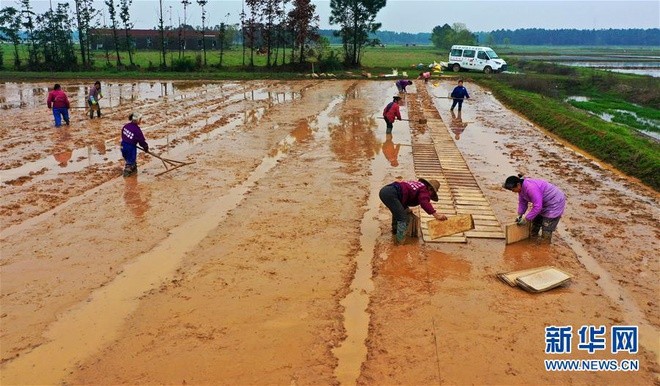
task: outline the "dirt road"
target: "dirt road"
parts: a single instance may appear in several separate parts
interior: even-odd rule
[[[389,232],[389,213],[377,198],[380,187],[398,178],[415,179],[411,142],[428,134],[428,126],[396,121],[393,137],[388,139],[379,113],[396,91],[394,82],[317,80],[293,82],[140,82],[104,85],[104,118],[88,120],[83,109],[74,109],[71,126],[56,130],[44,104],[47,84],[7,83],[0,85],[3,119],[0,125],[1,232],[0,346],[2,384],[419,384],[655,384],[659,378],[659,194],[576,152],[503,107],[487,91],[467,83],[472,98],[464,104],[461,124],[448,111],[450,101],[430,96],[447,94],[454,81],[410,87],[402,114],[416,120],[433,105],[452,135],[501,223],[514,219],[517,196],[500,188],[505,177],[518,172],[552,181],[567,193],[568,207],[553,245],[541,246],[525,241],[505,247],[503,240],[472,239],[466,244],[427,244],[415,239],[396,247]],[[169,158],[196,162],[156,178],[165,168],[156,160],[141,153],[137,178],[122,178],[118,134],[130,110],[144,113],[143,129],[151,148]],[[639,326],[639,353],[599,351],[593,354],[577,349],[578,329],[582,326]],[[574,275],[571,285],[535,296],[499,282],[495,273],[552,264]],[[639,371],[546,372],[544,359],[638,360]],[[571,354],[545,354],[547,326],[572,326],[574,334]],[[61,82],[75,106],[84,106],[85,84]]]

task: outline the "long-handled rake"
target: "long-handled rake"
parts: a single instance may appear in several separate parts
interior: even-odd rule
[[[466,100],[470,98],[456,98],[449,96],[441,96],[431,95],[435,98],[444,99],[451,99],[462,100]]]
[[[416,122],[420,124],[425,124],[427,123],[427,119],[423,118],[417,119],[419,120],[414,120],[402,118],[401,120],[404,121]],[[384,119],[384,117],[379,117],[382,119]]]
[[[154,176],[159,176],[163,174],[167,173],[183,166],[190,165],[196,162],[187,162],[170,159],[164,158],[152,152],[146,150],[138,146],[138,150],[139,149],[152,156],[161,160],[166,169],[166,171],[157,174]]]

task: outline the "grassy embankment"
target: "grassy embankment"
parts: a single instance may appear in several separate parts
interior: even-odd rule
[[[641,135],[634,129],[638,123],[631,126],[606,121],[566,102],[565,98],[570,95],[582,95],[598,98],[600,105],[609,108],[626,108],[633,105],[639,116],[657,119],[659,113],[657,106],[660,99],[660,80],[636,76],[614,74],[602,71],[571,69],[567,75],[555,74],[548,65],[543,65],[542,72],[527,72],[523,75],[500,74],[489,77],[483,76],[475,77],[475,81],[491,89],[497,98],[509,107],[519,112],[535,123],[596,157],[609,163],[625,173],[638,178],[643,182],[656,190],[660,190],[660,144]],[[563,72],[567,69],[557,66],[555,72]],[[626,101],[632,101],[638,104],[634,105]]]
[[[655,189],[660,190],[660,148],[657,142],[639,136],[635,128],[654,132],[660,115],[660,79],[588,69],[579,69],[523,59],[525,55],[544,55],[589,54],[603,55],[622,54],[647,55],[659,52],[657,48],[642,49],[625,47],[586,48],[540,47],[494,47],[508,62],[511,69],[522,74],[497,74],[489,76],[477,73],[443,73],[443,77],[462,77],[471,79],[491,89],[500,100],[532,121],[626,173],[636,177]],[[298,79],[311,72],[311,64],[294,69],[277,66],[270,69],[265,68],[265,56],[255,55],[255,67],[251,69],[243,67],[242,49],[225,51],[222,68],[218,67],[219,54],[216,50],[207,52],[208,67],[192,72],[159,71],[160,53],[156,51],[141,51],[135,54],[135,62],[140,68],[130,71],[118,70],[114,65],[116,60],[115,53],[109,53],[109,66],[104,52],[95,52],[96,67],[95,71],[63,73],[0,71],[1,79],[215,79]],[[393,68],[406,73],[413,79],[419,73],[418,63],[428,64],[447,60],[447,53],[429,46],[406,47],[389,46],[385,47],[366,47],[363,53],[362,69],[348,73],[344,71],[328,70],[339,77],[354,76],[363,71],[376,75],[391,72]],[[614,112],[613,122],[607,122],[576,107],[600,114]],[[587,96],[589,102],[566,102],[565,98],[572,95]],[[10,66],[13,56],[9,46],[5,44],[5,67]],[[188,52],[189,60],[199,65],[201,57]],[[179,57],[177,53],[167,53],[168,64]],[[121,58],[124,64],[128,63],[128,54],[123,52]],[[327,70],[316,64],[316,73]],[[636,114],[622,113],[615,110],[624,110]]]

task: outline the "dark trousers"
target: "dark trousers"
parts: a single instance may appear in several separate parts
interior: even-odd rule
[[[458,111],[461,111],[462,107],[463,99],[453,99],[452,105],[450,109],[451,110],[453,110],[454,109],[457,104],[458,106]]]
[[[386,123],[386,134],[391,134],[393,129],[393,122],[389,121],[385,116],[384,119]]]
[[[393,184],[389,184],[380,189],[379,195],[380,199],[391,212],[392,214],[392,221],[393,229],[395,229],[397,222],[408,222],[408,209],[401,203],[400,198],[401,197],[398,186]]]
[[[555,231],[561,217],[553,218],[548,218],[541,216],[537,216],[532,222],[530,234],[533,236],[537,236],[541,230],[544,233],[551,233]]]
[[[88,100],[88,104],[90,107],[90,119],[93,119],[95,109],[97,113],[97,117],[100,118],[101,116],[101,111],[98,102],[95,104],[92,103],[91,100]]]

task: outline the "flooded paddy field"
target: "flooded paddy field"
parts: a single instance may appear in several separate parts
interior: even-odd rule
[[[2,384],[424,384],[655,384],[659,375],[659,194],[567,145],[503,107],[488,91],[467,83],[472,98],[464,104],[458,130],[446,99],[431,99],[428,95],[447,95],[454,81],[426,85],[418,81],[408,89],[402,113],[412,121],[396,122],[392,137],[386,137],[381,112],[397,91],[393,81],[317,80],[309,81],[143,82],[103,83],[102,118],[89,120],[84,108],[85,87],[93,82],[60,82],[72,102],[71,125],[55,128],[45,101],[49,84],[16,82],[0,84],[0,196],[0,248],[0,380]],[[430,124],[449,131],[500,222],[509,224],[516,216],[517,196],[500,188],[506,176],[519,172],[551,181],[566,193],[568,206],[552,245],[524,241],[506,246],[503,240],[471,239],[466,244],[426,243],[417,238],[396,246],[390,232],[390,212],[378,201],[378,189],[398,178],[415,179],[411,142],[428,136]],[[122,178],[119,131],[133,110],[144,114],[142,128],[152,150],[166,157],[195,163],[157,177],[165,169],[160,161],[140,152],[138,177]],[[637,353],[577,350],[577,330],[582,326],[639,326],[639,349]],[[532,295],[499,282],[496,273],[544,265],[556,266],[574,276],[569,286]],[[638,360],[638,371],[545,371],[546,359]],[[546,354],[546,326],[573,326],[573,352],[561,355]],[[421,123],[424,113],[433,110],[443,123]]]

